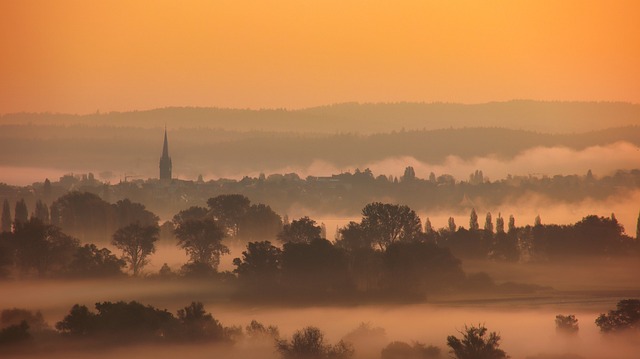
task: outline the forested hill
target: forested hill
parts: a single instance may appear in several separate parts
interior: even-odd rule
[[[450,155],[466,160],[483,157],[508,161],[530,149],[541,148],[564,148],[576,151],[617,144],[615,155],[619,161],[633,157],[640,146],[640,126],[630,126],[575,134],[546,134],[529,131],[494,128],[476,128],[406,131],[367,135],[359,134],[316,134],[226,131],[213,129],[180,128],[169,132],[169,149],[174,162],[174,173],[194,179],[200,174],[241,176],[257,172],[294,171],[298,168],[304,168],[316,160],[342,168],[350,169],[367,167],[371,163],[389,158],[411,157],[425,163],[436,164],[445,162]],[[0,125],[0,152],[12,155],[0,157],[0,166],[35,167],[66,170],[71,169],[89,171],[110,171],[115,174],[132,173],[146,177],[157,177],[158,159],[161,153],[163,130],[158,128],[106,127],[72,126]],[[596,173],[607,173],[613,168],[599,168],[597,154],[589,152],[585,154],[590,160],[590,168]],[[637,168],[637,160],[632,163],[620,163],[624,169]],[[531,168],[528,172],[543,172],[542,168]],[[565,173],[558,169],[544,169],[553,173]],[[398,170],[402,169],[409,163],[398,163]],[[631,153],[621,153],[622,148]],[[602,161],[612,162],[613,158]]]
[[[342,133],[347,132],[365,133],[388,132],[396,130],[433,129],[473,127],[497,127],[549,133],[560,133],[583,132],[608,128],[640,124],[640,104],[609,102],[546,102],[518,100],[506,102],[496,102],[481,104],[420,103],[365,104],[349,103],[295,110],[275,109],[252,110],[247,109],[197,108],[184,108],[174,107],[142,111],[99,113],[84,115],[58,114],[32,114],[28,113],[4,114],[0,119],[1,124],[53,124],[62,125],[79,124],[91,126],[112,126],[157,127],[166,125],[170,128],[184,127],[189,128],[217,128],[236,131],[253,131]]]

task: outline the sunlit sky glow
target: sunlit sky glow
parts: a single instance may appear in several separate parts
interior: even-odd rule
[[[518,99],[640,102],[640,2],[634,1],[336,1],[138,1],[23,1],[0,1],[0,113],[45,111],[79,113],[135,110],[171,106],[208,106],[250,108],[297,108],[341,102],[443,101],[469,103]]]

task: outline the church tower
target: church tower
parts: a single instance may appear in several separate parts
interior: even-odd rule
[[[172,162],[168,152],[168,143],[166,125],[165,127],[164,142],[163,146],[162,155],[160,159],[159,165],[160,173],[160,180],[171,180],[172,176]]]

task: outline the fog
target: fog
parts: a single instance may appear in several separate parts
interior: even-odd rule
[[[91,307],[95,302],[107,300],[135,300],[174,312],[191,300],[202,300],[205,304],[205,308],[226,326],[245,326],[253,319],[278,326],[282,337],[289,338],[294,331],[310,325],[319,327],[325,333],[327,341],[336,342],[365,321],[373,327],[383,327],[387,335],[381,340],[355,340],[356,358],[378,358],[380,349],[391,341],[399,340],[409,342],[416,341],[440,347],[446,353],[445,339],[449,335],[455,335],[467,325],[484,324],[492,331],[498,331],[502,337],[502,347],[513,359],[572,353],[586,359],[607,358],[636,359],[640,344],[632,338],[607,336],[601,334],[594,323],[596,317],[614,306],[618,298],[612,296],[595,298],[584,295],[571,297],[519,298],[476,302],[444,300],[428,304],[383,306],[327,307],[298,307],[292,308],[255,305],[245,306],[215,302],[216,289],[204,283],[147,283],[134,281],[126,282],[47,282],[3,284],[3,293],[11,293],[0,298],[0,308],[18,307],[41,310],[50,325],[62,319],[73,303],[85,304]],[[228,358],[276,358],[274,348],[268,345],[258,346],[241,340],[233,346],[207,345],[139,346],[106,349],[90,353],[91,357],[102,358],[131,357],[151,357],[168,358],[177,356],[204,358],[220,356]],[[555,333],[554,317],[558,314],[574,314],[578,318],[580,329],[576,336],[568,337]],[[88,354],[83,349],[73,354],[67,352],[39,353],[36,357],[81,357]]]

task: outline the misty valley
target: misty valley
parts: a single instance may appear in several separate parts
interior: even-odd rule
[[[125,182],[113,186],[96,180],[93,175],[69,176],[24,187],[4,185],[0,243],[1,300],[0,353],[13,357],[142,357],[317,358],[563,358],[634,358],[639,349],[640,307],[637,273],[640,269],[640,246],[637,236],[630,236],[614,213],[602,216],[587,213],[577,222],[556,224],[543,221],[544,211],[529,224],[518,225],[516,215],[481,213],[472,206],[464,217],[443,215],[448,210],[456,213],[507,188],[517,192],[522,185],[534,191],[558,191],[569,179],[575,193],[589,193],[602,204],[615,192],[637,193],[636,170],[598,179],[591,175],[542,179],[532,177],[490,182],[477,170],[466,181],[441,178],[419,179],[408,166],[401,179],[375,178],[368,170],[331,177],[323,188],[323,179],[283,176],[275,183],[286,188],[304,186],[305,190],[282,190],[300,196],[338,189],[342,193],[359,190],[362,197],[371,199],[357,214],[332,223],[326,209],[316,210],[318,217],[281,215],[266,203],[254,203],[247,194],[275,179],[259,178],[224,183],[182,182],[171,179]],[[437,214],[439,227],[407,205],[376,201],[376,193],[387,193],[388,198],[424,191],[434,200],[446,193],[464,198],[466,202],[443,208],[421,208],[422,212]],[[162,201],[183,207],[163,221],[141,201],[112,198],[129,195],[155,203]],[[180,201],[181,193],[214,194],[194,206]],[[336,227],[332,234],[322,218]],[[340,201],[327,195],[327,205]],[[215,194],[236,189],[241,193]]]

